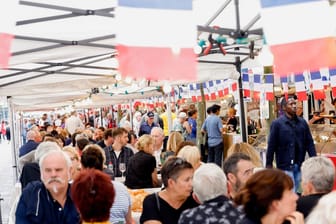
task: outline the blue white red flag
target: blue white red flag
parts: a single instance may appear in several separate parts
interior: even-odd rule
[[[250,97],[250,89],[249,78],[248,69],[242,69],[242,83],[243,93],[244,97]]]
[[[311,79],[313,92],[314,96],[314,99],[318,100],[319,99],[325,99],[326,97],[324,90],[324,88],[320,71],[316,71],[314,72],[310,72]]]
[[[332,91],[332,95],[335,99],[336,95],[336,68],[332,68],[334,69],[330,69],[329,73],[330,77],[330,84]]]
[[[270,100],[268,101],[274,100],[274,74],[266,74],[264,75],[265,79],[264,86],[266,96],[266,100]]]
[[[261,75],[259,74],[255,74],[253,75],[254,83],[253,88],[254,86],[253,93],[253,98],[256,99],[260,99],[261,83]]]
[[[196,93],[197,89],[196,88],[196,84],[191,84],[189,85],[190,91],[190,96],[192,100],[192,102],[197,102],[197,98]]]
[[[193,51],[193,46],[197,38],[197,34],[196,25],[193,18],[192,7],[192,0],[157,0],[153,1],[147,0],[119,0],[118,8],[116,10],[116,20],[117,30],[116,35],[119,65],[119,69],[122,75],[135,78],[144,77],[151,80],[196,80],[196,55]]]
[[[296,74],[294,78],[295,80],[295,84],[296,92],[298,100],[303,101],[303,100],[307,100],[307,96],[305,83],[303,74]]]
[[[261,15],[265,36],[270,49],[274,56],[274,70],[276,74],[281,76],[292,73],[299,74],[306,70],[315,71],[324,67],[332,67],[336,66],[336,53],[335,28],[334,18],[335,10],[330,5],[328,1],[314,0],[285,0],[281,1],[271,0],[261,0],[262,11]]]

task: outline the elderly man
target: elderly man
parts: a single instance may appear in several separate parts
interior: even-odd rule
[[[302,180],[301,184],[303,192],[302,193],[303,196],[298,199],[297,204],[297,211],[300,211],[304,216],[306,218],[322,196],[332,191],[334,183],[335,173],[335,168],[332,162],[329,158],[325,157],[312,157],[303,162],[301,168]]]
[[[152,129],[152,128],[157,127],[159,127],[158,123],[155,123],[154,120],[155,114],[151,111],[147,113],[147,117],[146,121],[142,122],[140,126],[138,135],[139,137],[143,135],[144,134],[150,134]]]
[[[39,132],[34,130],[31,130],[27,132],[27,142],[20,147],[19,150],[19,157],[21,157],[36,149],[39,144],[38,140],[40,139],[40,134]]]
[[[22,171],[20,176],[20,180],[22,191],[27,185],[27,184],[33,181],[39,180],[40,182],[41,174],[39,165],[39,161],[43,155],[53,150],[61,150],[60,146],[55,142],[47,141],[48,142],[43,142],[39,144],[36,150],[34,150],[29,154],[33,154],[34,158],[33,160],[28,162],[23,165]]]
[[[154,127],[151,131],[151,133],[150,134],[154,141],[154,146],[153,144],[154,152],[153,156],[155,157],[157,166],[158,168],[161,167],[161,153],[167,150],[163,147],[164,143],[164,138],[165,138],[163,129],[159,127]]]
[[[193,179],[193,195],[196,200],[202,204],[197,207],[184,211],[181,215],[178,223],[184,224],[185,223],[197,223],[201,224],[206,223],[211,224],[224,223],[233,224],[240,223],[243,216],[241,212],[237,210],[233,204],[227,196],[227,181],[224,172],[216,165],[212,163],[208,163],[201,166],[195,171]]]
[[[235,196],[238,192],[252,175],[255,167],[252,162],[250,157],[248,155],[241,153],[235,153],[225,159],[223,167],[226,176],[228,180],[229,194],[230,198],[234,198]]]
[[[70,224],[79,223],[80,219],[79,215],[74,205],[70,196],[70,186],[68,182],[70,180],[71,162],[70,158],[62,151],[58,150],[52,150],[41,157],[39,163],[41,170],[41,178],[42,182],[36,181],[29,183],[23,191],[17,206],[16,215],[16,223],[25,224],[39,223],[58,224],[60,223],[65,224]]]

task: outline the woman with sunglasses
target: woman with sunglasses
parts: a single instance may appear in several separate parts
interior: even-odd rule
[[[192,197],[192,180],[194,169],[190,163],[181,158],[171,157],[162,165],[161,172],[162,180],[164,187],[162,191],[147,196],[143,203],[143,210],[140,219],[140,223],[147,224],[177,224],[181,213],[186,209],[198,206]]]

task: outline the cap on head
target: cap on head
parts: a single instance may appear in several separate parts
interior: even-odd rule
[[[187,116],[188,115],[184,112],[180,112],[178,115],[178,118],[186,118]]]
[[[151,118],[154,117],[154,113],[150,111],[150,112],[147,113],[147,116]]]

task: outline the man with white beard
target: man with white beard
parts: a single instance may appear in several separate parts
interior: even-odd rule
[[[42,182],[36,181],[29,183],[23,191],[17,206],[16,215],[16,223],[25,224],[41,223],[56,224],[62,223],[63,224],[70,224],[79,223],[80,219],[79,214],[76,209],[70,196],[70,186],[68,182],[70,180],[71,160],[63,151],[55,149],[43,155],[39,161],[39,165],[41,170],[41,178]]]

